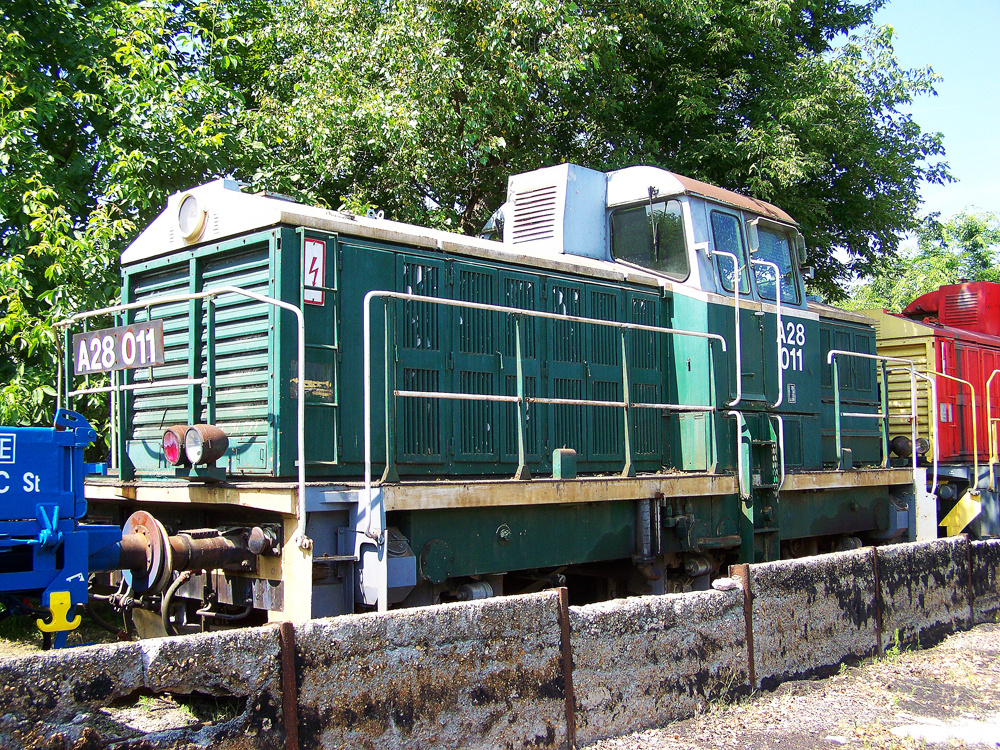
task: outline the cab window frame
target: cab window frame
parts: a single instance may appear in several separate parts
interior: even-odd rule
[[[648,201],[629,205],[615,207],[610,213],[608,224],[610,239],[609,243],[611,256],[614,261],[626,263],[663,276],[674,282],[683,283],[691,278],[693,262],[692,253],[687,240],[686,221],[682,203],[677,197],[656,198],[652,203],[652,210],[655,211],[657,206],[661,206],[664,213],[675,213],[679,222],[680,234],[680,244],[683,249],[684,275],[652,266],[652,258],[644,262],[632,257],[623,257],[616,252],[616,227],[616,217],[621,218],[624,213],[645,209],[647,222],[649,223],[651,206]],[[648,251],[651,255],[653,248],[651,225],[650,227]],[[671,205],[676,207],[675,211],[671,209]]]
[[[790,286],[795,291],[793,296],[786,295],[785,284],[781,283],[781,305],[800,306],[802,301],[801,276],[798,267],[797,254],[795,250],[795,241],[792,228],[757,217],[758,253],[760,252],[760,236],[766,232],[785,237],[788,263],[787,274],[791,276]],[[773,292],[769,295],[765,294],[759,282],[758,269],[762,273],[766,274],[765,283],[769,284],[773,270],[767,267],[753,266],[753,283],[759,300],[775,303],[778,296]],[[753,259],[766,260],[774,263],[774,259],[754,256],[752,247],[748,249]],[[776,264],[780,271],[782,264]],[[782,279],[786,274],[781,274]]]
[[[739,252],[732,253],[739,259],[741,270],[739,284],[739,296],[744,297],[750,297],[753,293],[751,285],[749,269],[749,254],[748,239],[741,214],[713,206],[710,211],[709,221],[712,234],[713,255],[717,252],[730,252],[730,248],[720,248],[717,240],[716,217],[720,216],[731,221],[736,228],[739,244]],[[732,266],[729,258],[722,258],[714,256],[714,265],[717,280],[723,293],[730,295],[735,295],[735,286],[728,283],[728,276],[724,268]]]

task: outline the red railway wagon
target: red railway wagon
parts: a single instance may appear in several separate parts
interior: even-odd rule
[[[1000,421],[1000,283],[968,282],[943,286],[912,301],[899,315],[876,310],[867,313],[876,320],[878,354],[912,360],[919,371],[935,380],[937,400],[934,404],[923,382],[918,383],[918,434],[933,436],[935,415],[937,420],[938,483],[929,470],[929,485],[936,488],[940,503],[939,518],[944,518],[969,489],[979,489],[982,511],[968,530],[977,535],[995,535],[1000,532],[1000,513],[997,508],[997,477],[1000,467],[991,465],[998,452],[997,426]],[[909,376],[897,368],[890,377],[890,411],[899,414],[910,411]],[[890,420],[890,435],[909,436],[909,421],[897,417]],[[924,462],[932,464],[932,449],[924,455]],[[989,429],[992,414],[994,429]]]

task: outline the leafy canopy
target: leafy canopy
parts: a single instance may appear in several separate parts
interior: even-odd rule
[[[853,309],[884,309],[898,313],[912,300],[941,286],[966,280],[1000,282],[1000,216],[989,212],[964,212],[942,223],[936,214],[926,218],[916,231],[917,245],[913,250],[879,260],[870,279],[855,288],[847,306]]]
[[[920,183],[948,181],[940,134],[927,134],[902,110],[916,96],[933,93],[933,71],[901,69],[892,53],[890,28],[871,28],[872,15],[883,3],[843,0],[624,0],[618,3],[542,0],[401,0],[387,5],[363,0],[312,0],[275,5],[270,18],[250,34],[254,48],[273,52],[264,75],[251,86],[258,109],[248,112],[259,184],[307,199],[365,207],[376,203],[395,218],[474,232],[504,199],[507,175],[568,160],[604,171],[642,162],[657,165],[777,203],[801,221],[817,270],[816,289],[837,299],[846,280],[897,248],[899,233],[916,227]],[[844,249],[851,260],[842,265],[831,251]]]
[[[866,272],[896,249],[898,233],[915,227],[921,181],[947,181],[940,134],[927,134],[901,110],[916,96],[934,93],[932,70],[901,70],[892,54],[890,30],[870,27],[879,0],[424,0],[10,0],[0,5],[0,371],[0,422],[41,422],[51,415],[55,368],[55,319],[114,301],[118,286],[117,258],[125,245],[175,191],[226,173],[305,200],[358,210],[377,205],[394,218],[473,233],[504,200],[507,175],[568,160],[603,171],[642,162],[657,165],[777,203],[800,220],[819,272],[816,288],[835,298],[850,271]],[[842,248],[852,259],[844,266],[832,255]]]
[[[128,239],[158,211],[168,193],[229,170],[239,154],[236,119],[242,101],[216,81],[215,71],[233,62],[226,54],[227,24],[217,17],[213,4],[188,1],[134,3],[116,0],[9,0],[0,7],[0,245],[0,423],[38,423],[51,418],[56,375],[54,322],[81,310],[104,307],[117,298],[119,286],[118,257]],[[99,399],[73,405],[100,421]]]

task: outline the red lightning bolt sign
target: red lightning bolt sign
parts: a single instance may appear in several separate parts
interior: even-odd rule
[[[323,287],[325,279],[325,269],[326,243],[320,240],[306,239],[304,243],[305,267],[308,269],[303,280],[304,286],[303,299],[306,304],[325,305],[325,291],[314,287]]]

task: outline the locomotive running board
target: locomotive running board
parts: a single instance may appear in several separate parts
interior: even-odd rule
[[[517,484],[517,492],[512,492],[512,480],[439,481],[431,482],[410,481],[380,486],[388,511],[410,511],[436,509],[606,502],[653,497],[657,492],[672,497],[696,497],[732,495],[738,493],[736,476],[716,474],[657,474],[629,478],[613,477],[588,477],[564,480],[538,478]],[[176,480],[170,483],[120,483],[111,478],[87,479],[85,493],[88,500],[106,501],[110,500],[161,503],[207,503],[247,507],[286,513],[294,512],[296,484],[289,482],[234,482],[223,485],[195,484]],[[874,468],[854,471],[817,471],[786,474],[783,492],[913,484],[910,468]],[[334,483],[324,484],[309,483],[306,496],[316,494],[320,505],[335,499],[340,502],[356,501],[357,488]]]

